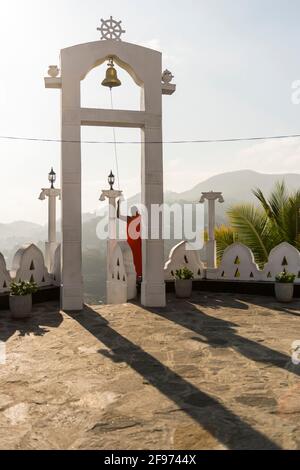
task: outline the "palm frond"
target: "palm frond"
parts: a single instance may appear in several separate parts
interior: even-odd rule
[[[237,232],[239,241],[249,247],[253,252],[257,262],[261,264],[267,261],[269,252],[270,229],[270,225],[268,221],[268,217],[264,211],[250,204],[243,205],[237,205],[230,208],[228,212],[229,219],[233,230]]]
[[[288,201],[285,206],[283,211],[282,218],[282,228],[284,232],[284,239],[293,245],[297,246],[299,242],[300,224],[300,191],[297,191],[290,195]]]
[[[258,188],[252,191],[262,207],[258,208],[250,204],[233,206],[228,212],[229,218],[233,231],[237,233],[239,241],[248,246],[253,252],[258,263],[262,265],[268,259],[268,254],[272,248],[285,241],[300,249],[300,190],[289,195],[284,181],[278,181],[267,200],[262,190]]]
[[[217,245],[217,258],[219,264],[223,256],[225,249],[236,241],[237,241],[237,233],[235,233],[232,227],[222,225],[215,228],[215,237]]]
[[[275,217],[279,217],[281,212],[283,208],[286,204],[288,202],[289,196],[287,192],[286,187],[284,180],[280,181],[278,181],[275,185],[275,187],[271,194],[269,198],[269,204]]]
[[[257,189],[252,192],[257,198],[260,201],[261,205],[267,216],[271,225],[273,225],[272,233],[273,237],[273,241],[278,244],[285,240],[288,241],[290,240],[289,231],[287,231],[287,219],[286,214],[290,201],[290,197],[287,191],[286,186],[284,181],[278,181],[270,195],[269,199],[267,200],[262,191],[263,190]]]
[[[261,204],[264,211],[265,211],[269,218],[273,218],[274,216],[271,208],[263,193],[261,189],[257,188],[256,189],[252,191],[252,192],[257,199],[258,199]]]

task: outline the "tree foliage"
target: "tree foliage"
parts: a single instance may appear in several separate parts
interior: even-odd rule
[[[249,247],[253,252],[258,264],[263,265],[268,259],[268,255],[273,248],[284,241],[300,249],[300,191],[289,193],[284,182],[277,182],[268,199],[260,188],[252,190],[259,203],[258,207],[253,204],[240,204],[232,206],[227,213],[229,220],[229,226],[221,226],[216,229],[216,235],[218,254],[218,259],[221,258],[226,248],[235,241],[239,241]]]

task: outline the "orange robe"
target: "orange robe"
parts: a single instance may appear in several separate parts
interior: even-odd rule
[[[137,276],[137,278],[142,278],[142,251],[141,228],[141,215],[135,216],[127,216],[127,237],[128,243],[132,250]],[[133,228],[137,235],[138,235],[137,239],[133,239],[130,235],[130,227],[133,222],[134,226]],[[138,224],[137,219],[140,219]]]

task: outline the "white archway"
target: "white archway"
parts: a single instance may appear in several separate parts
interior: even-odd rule
[[[60,88],[62,95],[62,149],[62,278],[62,309],[67,310],[81,310],[83,306],[83,293],[81,239],[81,126],[99,126],[141,128],[142,162],[142,202],[151,215],[151,204],[163,204],[163,162],[162,139],[162,94],[172,94],[175,90],[175,86],[168,83],[162,84],[162,53],[144,47],[116,40],[103,40],[70,47],[61,51],[61,77],[57,78],[56,70],[46,81],[46,88]],[[140,111],[128,111],[81,108],[81,82],[91,70],[112,57],[117,64],[128,72],[141,89],[141,100]],[[162,307],[166,304],[164,274],[164,251],[163,240],[150,240],[151,222],[148,223],[149,236],[143,243],[143,268],[142,305],[152,307]]]

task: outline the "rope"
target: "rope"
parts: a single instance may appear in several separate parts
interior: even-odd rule
[[[117,129],[113,128],[113,136],[114,146],[115,156],[116,168],[117,174],[118,188],[120,191],[120,185],[119,172],[118,153],[116,137],[116,130]],[[112,92],[112,88],[110,88],[110,89],[111,109],[114,110],[113,96]]]

